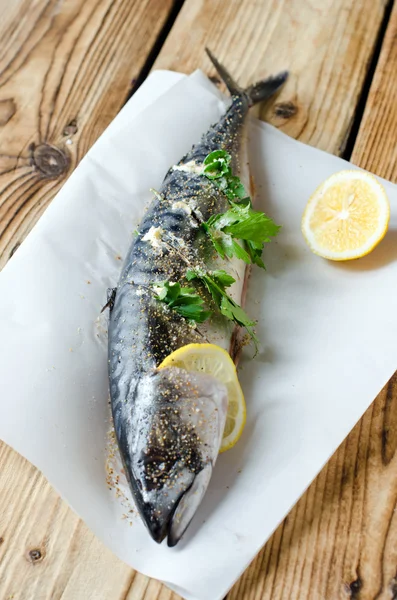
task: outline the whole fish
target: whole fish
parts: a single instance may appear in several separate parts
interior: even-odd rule
[[[167,536],[168,545],[173,546],[179,541],[192,519],[206,491],[219,450],[227,413],[227,392],[225,386],[210,375],[189,372],[175,367],[156,369],[165,358],[176,349],[191,343],[212,343],[221,346],[235,356],[236,325],[215,310],[211,318],[193,327],[191,323],[157,300],[152,287],[159,282],[183,282],[188,268],[202,264],[207,269],[225,268],[225,262],[219,258],[201,225],[213,215],[225,212],[229,207],[227,198],[214,183],[202,175],[203,160],[213,151],[221,149],[231,154],[233,174],[239,177],[247,190],[250,186],[246,138],[246,117],[251,106],[270,97],[286,81],[286,71],[242,90],[207,49],[208,54],[231,94],[231,103],[225,114],[181,160],[168,171],[162,185],[144,216],[124,263],[119,281],[110,302],[109,333],[109,372],[111,403],[116,436],[130,487],[140,514],[154,540],[159,543]],[[238,304],[242,302],[246,278],[246,265],[242,260],[232,259],[226,262],[227,271],[237,280],[227,291]],[[200,283],[195,283],[210,307],[213,300]]]

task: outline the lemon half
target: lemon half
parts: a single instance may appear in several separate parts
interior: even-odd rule
[[[220,452],[223,452],[233,447],[240,437],[244,428],[246,420],[246,406],[244,396],[240,385],[238,379],[235,365],[230,356],[225,350],[218,346],[213,344],[189,344],[178,349],[165,358],[163,362],[159,365],[159,369],[173,366],[184,369],[188,371],[200,372],[211,375],[226,385],[228,396],[228,408],[225,427],[221,445]]]
[[[356,259],[365,255],[372,251],[385,235],[388,227],[390,216],[390,205],[384,188],[374,176],[364,171],[356,170],[347,170],[336,173],[323,182],[317,189],[308,201],[302,220],[302,232],[307,243],[314,253],[331,260],[340,261]]]

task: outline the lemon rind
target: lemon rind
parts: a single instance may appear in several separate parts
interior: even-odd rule
[[[383,185],[371,173],[357,169],[346,170],[335,173],[317,187],[307,203],[302,219],[302,233],[306,242],[314,254],[333,261],[340,261],[355,260],[369,254],[381,241],[385,236],[387,232],[390,219],[390,205]],[[311,217],[316,206],[319,194],[326,192],[328,188],[338,182],[343,182],[343,180],[350,180],[355,178],[367,181],[373,188],[377,189],[377,198],[381,207],[381,214],[378,226],[376,230],[361,247],[354,250],[348,250],[341,252],[335,252],[319,246],[314,240],[314,236],[309,225]]]

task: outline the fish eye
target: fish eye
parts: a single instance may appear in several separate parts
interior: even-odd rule
[[[165,464],[167,460],[165,456],[159,453],[155,453],[157,454],[151,454],[145,455],[141,458],[139,462],[144,466],[153,465],[153,466]],[[164,466],[163,468],[160,470],[164,470]]]

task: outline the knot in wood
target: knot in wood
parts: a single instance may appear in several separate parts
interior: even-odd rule
[[[351,582],[348,587],[350,592],[350,596],[353,600],[357,599],[363,586],[363,583],[360,577],[357,577],[357,579]]]
[[[219,77],[212,75],[213,76],[209,76],[210,81],[216,85],[220,85],[221,83],[221,81]]]
[[[390,586],[390,590],[391,600],[396,600],[397,598],[397,580],[395,577],[391,579]]]
[[[288,119],[295,115],[298,111],[297,106],[291,101],[285,101],[287,102],[282,102],[274,105],[274,115],[280,118]]]
[[[37,562],[43,558],[42,554],[40,550],[36,548],[29,551],[29,557],[32,562]]]
[[[45,143],[32,147],[32,162],[34,166],[44,178],[51,179],[57,178],[66,173],[70,164],[70,158],[66,152],[54,146]]]
[[[78,120],[74,119],[68,123],[63,132],[63,135],[66,136],[71,136],[77,133],[78,130],[77,121]]]

